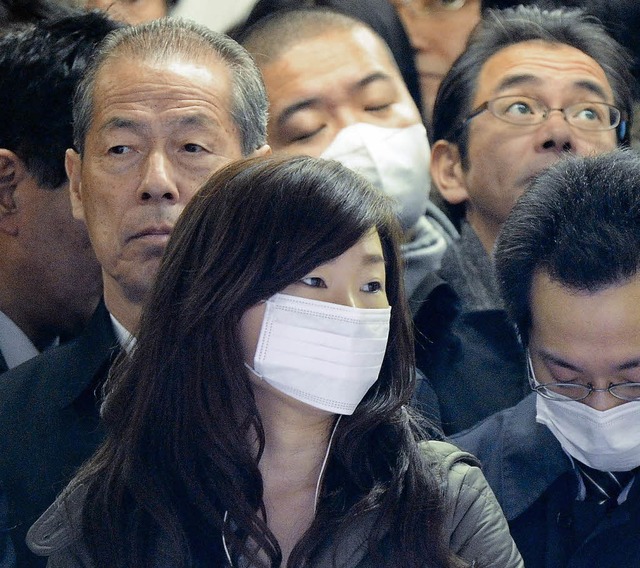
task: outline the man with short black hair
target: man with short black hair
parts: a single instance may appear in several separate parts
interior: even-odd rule
[[[636,477],[640,463],[640,181],[640,157],[629,150],[593,157],[571,158],[545,171],[518,202],[503,228],[496,247],[496,267],[501,293],[526,349],[529,385],[535,391],[514,407],[500,412],[453,439],[456,444],[480,457],[485,475],[501,504],[527,568],[620,568],[640,565],[640,486]]]
[[[99,14],[86,14],[57,9],[57,23],[25,24],[19,27],[7,28],[0,37],[0,251],[0,373],[15,367],[46,349],[78,334],[89,320],[99,301],[102,290],[99,265],[90,244],[85,225],[72,217],[68,182],[64,167],[65,151],[72,143],[71,99],[73,91],[98,43],[118,25]],[[41,10],[32,7],[33,20],[41,16],[45,5],[37,3]],[[12,12],[16,19],[29,19],[25,10],[19,14]]]
[[[462,237],[446,252],[438,278],[427,277],[411,300],[415,315],[418,367],[429,377],[438,395],[444,432],[458,432],[496,411],[518,402],[526,394],[526,385],[520,378],[524,370],[524,352],[502,308],[493,272],[492,250],[499,231],[516,201],[540,172],[570,154],[586,155],[607,152],[626,142],[632,118],[631,78],[624,50],[594,21],[578,10],[544,10],[524,6],[485,14],[465,50],[442,82],[435,104],[431,175],[443,199],[456,208]]]
[[[99,301],[102,290],[99,265],[92,250],[84,224],[72,218],[68,182],[64,167],[65,149],[72,144],[71,107],[72,93],[97,45],[118,24],[98,14],[81,14],[52,3],[38,1],[27,3],[1,1],[0,16],[6,26],[0,33],[0,247],[0,373],[17,366],[44,350],[79,333],[90,318]],[[0,568],[16,567],[16,557],[11,539],[8,504],[0,482]],[[11,443],[20,441],[22,433],[8,429],[3,432],[3,449]]]

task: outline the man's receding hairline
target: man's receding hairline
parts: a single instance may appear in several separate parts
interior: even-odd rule
[[[582,54],[593,61],[601,71],[608,87],[611,91],[614,102],[616,94],[613,89],[610,78],[600,62],[596,60],[589,54],[578,47],[564,41],[557,41],[550,39],[539,38],[537,39],[526,39],[505,45],[495,52],[483,62],[478,72],[472,94],[475,96],[484,72],[489,62],[505,51],[524,44],[528,44],[546,47],[554,49],[570,48]],[[580,86],[591,91],[605,99],[609,98],[606,92],[603,91],[599,93],[600,87],[594,83],[590,86],[583,81],[577,83],[584,83]],[[507,87],[502,87],[496,84],[496,90],[500,90]]]
[[[123,42],[116,46],[99,64],[97,70],[98,76],[102,71],[102,69],[113,62],[124,59],[128,62],[134,62],[148,65],[151,67],[158,66],[162,66],[173,61],[177,62],[182,61],[192,65],[208,61],[214,61],[220,63],[231,75],[230,62],[225,60],[220,54],[211,49],[211,46],[207,44],[191,44],[186,48],[182,47],[173,51],[150,52],[141,50],[138,45],[128,42]]]
[[[124,59],[127,65],[133,64],[145,66],[156,70],[173,72],[166,65],[173,62],[178,63],[182,62],[192,66],[201,65],[207,67],[211,63],[217,64],[225,71],[228,82],[229,92],[233,87],[234,75],[229,62],[224,60],[219,54],[204,50],[195,57],[191,54],[180,51],[173,53],[166,53],[161,55],[141,53],[140,52],[116,49],[103,60],[96,69],[92,96],[95,104],[95,95],[104,78],[105,71],[111,64],[117,64]],[[219,69],[216,69],[216,75],[219,75]],[[232,92],[228,93],[232,99]]]

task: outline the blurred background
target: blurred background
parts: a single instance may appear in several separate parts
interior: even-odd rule
[[[249,11],[255,2],[255,0],[181,0],[176,9],[174,15],[192,19],[217,31],[224,31],[247,15]]]

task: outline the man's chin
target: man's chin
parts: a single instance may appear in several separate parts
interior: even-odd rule
[[[127,278],[120,280],[121,288],[128,302],[139,305],[145,301],[153,286],[158,273],[161,261],[161,256],[155,256],[145,261],[141,262],[135,273],[127,276]]]

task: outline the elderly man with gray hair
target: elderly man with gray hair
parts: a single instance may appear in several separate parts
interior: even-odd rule
[[[66,163],[74,216],[86,223],[89,236],[102,270],[104,297],[83,335],[5,374],[0,383],[0,427],[6,436],[0,463],[0,481],[8,500],[8,521],[20,566],[39,566],[45,562],[28,553],[23,538],[30,524],[48,507],[81,463],[96,449],[103,436],[98,410],[102,388],[116,352],[129,346],[137,327],[141,307],[157,271],[166,244],[179,214],[210,174],[228,162],[245,156],[266,154],[271,150],[265,145],[267,102],[260,74],[248,53],[231,39],[190,22],[166,19],[117,31],[105,39],[80,84],[74,100],[74,149],[67,150]]]

